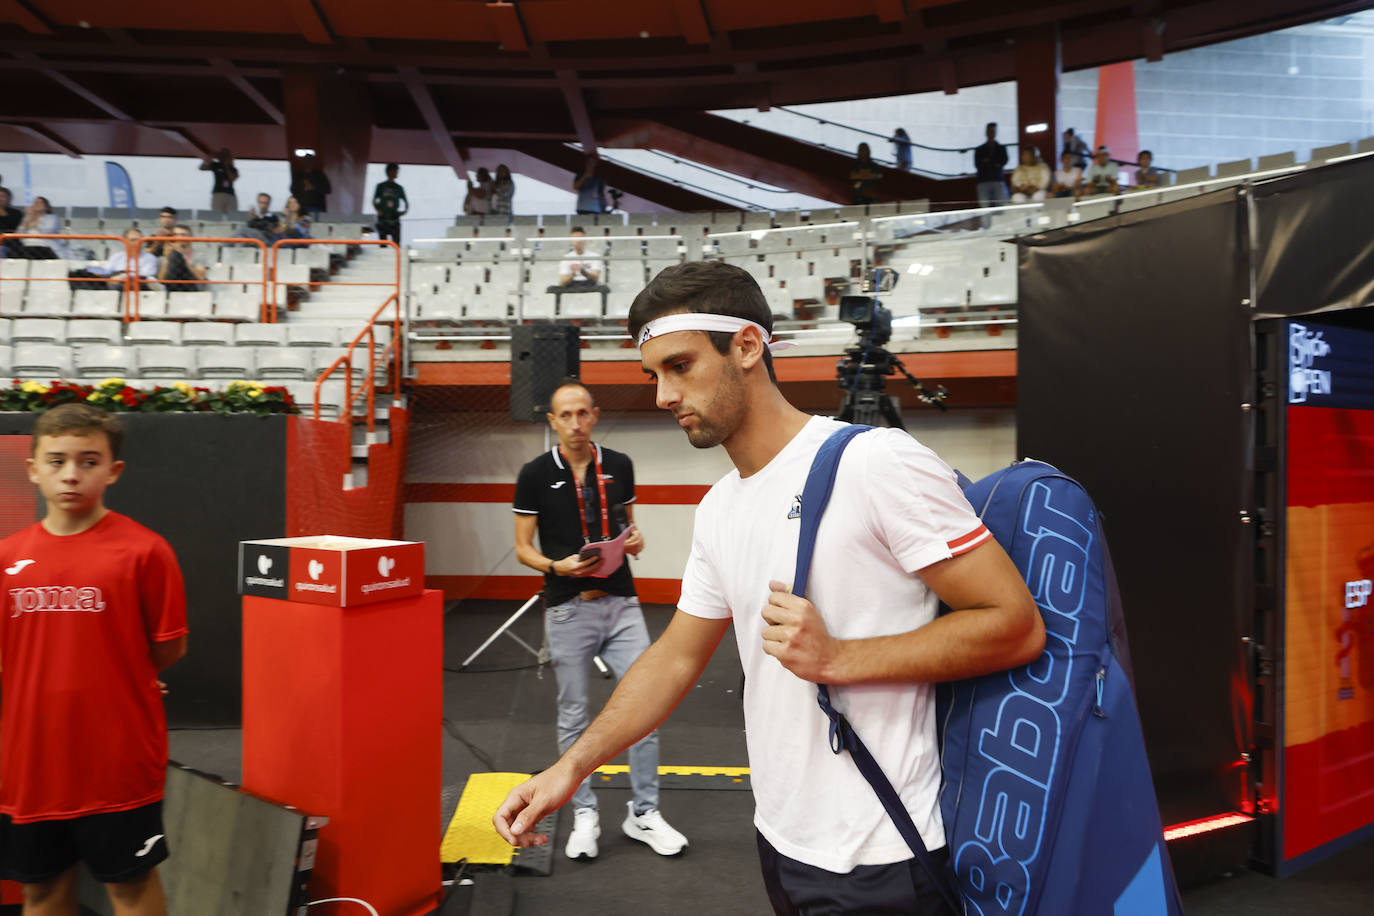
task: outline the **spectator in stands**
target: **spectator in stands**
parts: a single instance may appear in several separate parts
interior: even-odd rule
[[[199,170],[212,172],[213,180],[210,209],[216,212],[227,213],[237,211],[237,202],[233,184],[239,174],[234,165],[233,156],[227,148],[222,148],[214,156],[203,161]]]
[[[978,200],[980,206],[997,206],[1006,202],[1008,194],[1002,177],[1008,160],[1006,148],[996,140],[997,124],[991,121],[985,128],[986,142],[975,149],[974,155]]]
[[[1143,150],[1138,153],[1136,179],[1136,187],[1140,189],[1152,189],[1160,187],[1163,182],[1163,173],[1152,166],[1152,152],[1148,150]]]
[[[1066,149],[1061,155],[1061,167],[1054,172],[1053,181],[1050,188],[1050,195],[1059,198],[1075,196],[1083,177],[1082,170],[1074,164],[1074,154]]]
[[[281,216],[271,210],[271,196],[265,193],[259,193],[256,197],[256,203],[254,208],[250,210],[244,228],[239,232],[240,236],[259,239],[268,245],[273,241]]]
[[[600,258],[585,253],[585,230],[580,226],[574,226],[569,233],[573,240],[571,248],[559,265],[560,286],[595,285],[599,283],[603,272],[602,262]]]
[[[126,277],[130,272],[127,251],[123,248],[114,251],[105,264],[88,268],[83,272],[75,272],[72,276],[87,275],[107,278],[107,285],[111,288],[120,289],[124,287]],[[158,275],[158,258],[145,246],[138,246],[133,273],[139,281],[151,281]],[[123,236],[126,242],[136,246],[144,234],[136,227],[131,226],[125,230]],[[140,288],[146,288],[146,283],[140,282]]]
[[[909,171],[912,164],[912,143],[906,131],[899,126],[894,132],[892,140],[894,149],[894,157],[898,170]]]
[[[386,180],[377,184],[372,203],[377,216],[376,227],[378,238],[382,240],[388,239],[400,245],[400,217],[408,211],[408,201],[404,189],[396,180],[400,166],[395,162],[387,164],[385,170]]]
[[[154,231],[155,236],[169,237],[174,234],[173,230],[177,224],[178,212],[174,207],[166,206],[159,210],[158,225]],[[153,255],[160,258],[164,256],[164,246],[170,243],[160,242],[155,242],[150,244],[149,249]]]
[[[206,268],[192,263],[193,255],[192,244],[188,241],[174,241],[166,244],[166,253],[157,279],[166,284],[169,293],[202,290],[201,284],[206,278]],[[188,238],[192,235],[189,228],[183,225],[176,225],[173,230],[173,235],[179,239]]]
[[[852,203],[856,205],[864,205],[877,202],[876,186],[882,175],[881,170],[872,160],[868,143],[860,143],[857,148],[855,162],[848,175],[852,191]]]
[[[1078,192],[1078,197],[1119,193],[1117,166],[1110,161],[1110,154],[1107,146],[1098,146],[1093,162],[1084,173]]]
[[[480,167],[477,171],[475,184],[470,178],[467,182],[467,192],[464,202],[464,213],[468,215],[485,215],[491,212],[492,193],[494,184],[488,170],[484,167]]]
[[[515,190],[512,175],[507,165],[501,163],[497,168],[496,174],[492,189],[492,195],[490,213],[510,216],[513,212],[513,197]]]
[[[1044,201],[1051,179],[1050,169],[1040,158],[1038,149],[1033,146],[1026,146],[1020,150],[1020,164],[1012,173],[1010,181],[1012,192],[1011,200],[1016,203],[1023,203],[1029,201]]]
[[[296,197],[292,196],[287,200],[277,226],[275,239],[311,238],[309,217],[303,212],[299,202]]]
[[[313,219],[318,219],[319,214],[327,211],[327,195],[332,192],[331,183],[312,153],[301,158],[294,172],[290,190],[300,203],[302,210]]]
[[[605,183],[603,178],[596,174],[598,159],[593,156],[586,156],[582,173],[574,181],[572,187],[577,193],[576,213],[581,214],[599,214],[605,212],[605,204],[604,199]]]
[[[24,212],[11,206],[12,194],[7,188],[0,187],[0,234],[17,232],[24,219]],[[18,239],[6,239],[0,249],[0,257],[23,257],[23,247]]]
[[[1063,151],[1072,155],[1072,165],[1081,171],[1086,167],[1089,148],[1085,141],[1075,133],[1075,129],[1071,127],[1063,132]]]
[[[39,196],[26,208],[24,218],[18,231],[27,234],[41,234],[48,235],[62,233],[62,221],[52,210],[50,203],[46,197]],[[58,240],[53,239],[34,242],[25,246],[24,256],[31,259],[67,258],[67,249],[65,244]]]

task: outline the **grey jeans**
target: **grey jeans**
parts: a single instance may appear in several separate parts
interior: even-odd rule
[[[607,596],[589,600],[577,597],[546,610],[545,622],[558,690],[557,738],[560,753],[566,752],[586,728],[590,720],[587,705],[587,685],[593,657],[599,655],[618,680],[649,645],[648,632],[636,597]],[[635,812],[639,814],[658,805],[658,736],[655,730],[630,747],[628,754]],[[588,778],[578,788],[571,799],[575,808],[597,808],[596,800]]]

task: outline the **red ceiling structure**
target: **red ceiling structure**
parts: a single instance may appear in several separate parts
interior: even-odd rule
[[[240,157],[281,159],[299,145],[319,149],[327,167],[350,175],[368,160],[450,165],[462,172],[492,149],[531,168],[538,162],[561,174],[577,165],[576,142],[584,147],[651,146],[828,199],[844,200],[845,158],[703,114],[707,109],[774,106],[959,88],[1018,78],[1017,45],[1026,36],[1050,37],[1064,71],[1144,58],[1353,12],[1372,4],[1323,0],[1070,0],[1032,4],[1018,0],[533,0],[413,0],[388,4],[349,0],[237,0],[228,4],[167,0],[0,0],[0,150],[69,154],[197,155],[227,145]],[[607,178],[631,193],[681,210],[715,206],[719,202],[623,169]],[[930,179],[899,175],[884,192],[893,197],[933,196]]]

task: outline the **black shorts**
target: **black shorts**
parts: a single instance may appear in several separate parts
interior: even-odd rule
[[[830,916],[834,914],[861,913],[867,916],[954,916],[945,899],[920,863],[913,858],[888,865],[857,866],[848,874],[838,874],[794,860],[781,854],[756,831],[758,849],[765,887],[774,910],[778,916]],[[936,868],[945,868],[949,848],[943,847],[928,854]]]
[[[39,821],[16,824],[7,816],[0,816],[0,877],[28,884],[40,884],[54,880],[78,862],[84,862],[94,877],[104,883],[122,883],[139,877],[166,859],[168,852],[162,821],[162,801],[131,810],[90,815],[72,819]]]

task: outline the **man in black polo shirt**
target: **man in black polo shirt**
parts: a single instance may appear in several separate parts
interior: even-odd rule
[[[553,394],[547,420],[559,439],[557,446],[526,464],[518,475],[514,500],[516,553],[520,563],[544,573],[547,634],[558,687],[557,735],[560,752],[566,752],[588,725],[587,684],[592,658],[599,655],[619,678],[650,644],[629,568],[624,562],[605,575],[601,556],[584,552],[587,545],[619,535],[618,507],[623,506],[625,525],[633,525],[632,506],[635,497],[633,467],[629,457],[591,442],[591,434],[600,415],[589,389],[574,379],[566,379]],[[630,837],[645,843],[661,855],[674,855],[686,847],[688,841],[665,821],[658,809],[658,733],[652,732],[629,749],[633,796],[621,828]],[[585,779],[573,795],[574,823],[564,852],[570,859],[597,857],[600,828],[595,795]],[[636,556],[644,546],[639,531],[631,531],[624,544],[625,552]],[[533,543],[537,528],[539,548]]]

